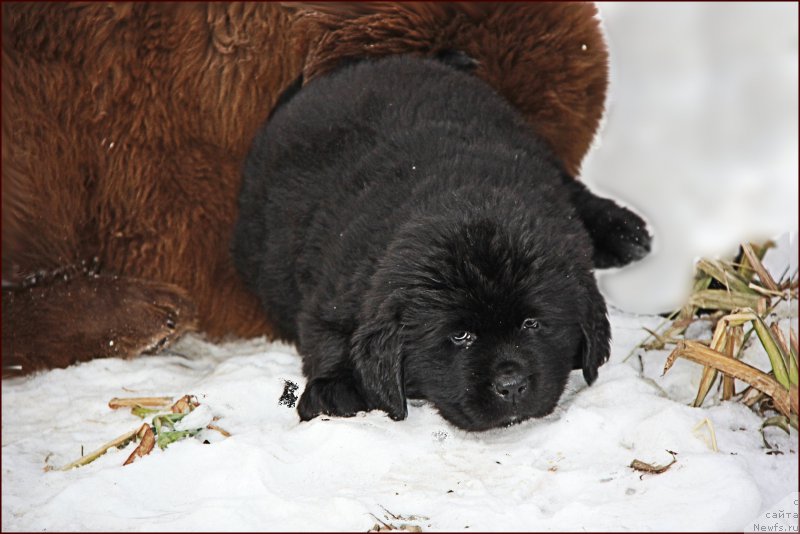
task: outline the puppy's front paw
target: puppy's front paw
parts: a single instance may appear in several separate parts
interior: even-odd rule
[[[297,408],[301,421],[307,421],[321,414],[344,417],[351,417],[362,411],[368,410],[367,404],[361,396],[353,380],[347,379],[318,378],[310,381],[307,385],[301,397]]]
[[[593,262],[596,268],[607,268],[623,266],[643,258],[650,252],[651,248],[652,237],[647,230],[645,221],[633,212],[607,199],[603,199],[604,203],[603,209],[597,210],[591,221],[586,221],[594,246],[594,253]]]

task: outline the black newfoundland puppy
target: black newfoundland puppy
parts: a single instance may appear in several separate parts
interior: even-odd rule
[[[513,107],[480,80],[462,70],[469,62],[396,57],[355,63],[309,83],[286,98],[256,138],[246,162],[234,246],[235,263],[251,289],[259,295],[283,337],[297,344],[308,381],[298,406],[301,421],[323,414],[346,416],[378,408],[397,420],[407,417],[406,398],[428,399],[451,423],[466,430],[483,430],[549,414],[555,407],[571,370],[580,368],[589,384],[609,354],[610,333],[605,303],[596,285],[592,268],[623,265],[648,253],[650,237],[641,218],[611,201],[598,197],[565,173]]]

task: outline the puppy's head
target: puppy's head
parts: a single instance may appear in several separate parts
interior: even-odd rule
[[[353,359],[368,401],[397,420],[406,417],[406,397],[428,399],[453,425],[470,430],[483,430],[549,414],[555,407],[572,368],[582,368],[586,381],[593,383],[599,366],[608,358],[610,334],[605,305],[591,271],[591,247],[583,227],[561,215],[533,218],[515,213],[516,206],[503,206],[499,217],[496,209],[416,221],[395,241],[374,276],[363,307],[360,327],[354,336]]]

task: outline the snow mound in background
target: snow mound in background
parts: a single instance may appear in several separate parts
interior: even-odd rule
[[[393,422],[379,411],[348,419],[322,419],[300,424],[295,410],[279,402],[286,379],[302,385],[300,359],[291,347],[262,340],[211,345],[194,336],[184,339],[173,351],[182,355],[144,357],[130,361],[107,359],[2,383],[2,525],[4,530],[368,530],[379,519],[394,524],[414,524],[425,530],[742,530],[767,509],[798,490],[797,435],[768,430],[768,437],[782,454],[766,454],[759,431],[760,418],[738,403],[707,401],[709,408],[688,408],[701,368],[681,359],[664,378],[659,376],[667,351],[628,355],[643,338],[642,326],[654,328],[662,318],[611,312],[614,348],[595,385],[586,388],[579,371],[574,372],[556,413],[546,418],[483,433],[467,433],[450,426],[427,403],[412,403],[407,421]],[[126,410],[111,411],[106,404],[114,396],[180,395],[194,393],[233,436],[206,444],[196,439],[183,440],[125,467],[120,466],[135,445],[112,451],[88,466],[65,472],[43,470],[46,464],[58,467],[79,457],[82,445],[87,452],[142,423]],[[677,463],[663,475],[641,474],[628,467],[633,459],[665,465],[671,458],[667,450],[677,452]],[[707,428],[693,429],[706,418],[712,423],[720,452],[711,451]]]

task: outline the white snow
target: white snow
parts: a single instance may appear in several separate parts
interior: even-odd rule
[[[544,419],[483,433],[466,433],[447,424],[428,404],[412,403],[407,421],[393,422],[379,411],[353,418],[299,422],[295,410],[278,403],[286,379],[303,385],[299,358],[291,347],[260,340],[213,345],[193,336],[173,348],[178,355],[144,357],[129,361],[106,359],[2,383],[2,530],[368,530],[379,519],[394,524],[413,524],[429,530],[743,530],[777,502],[791,497],[798,487],[798,433],[767,430],[768,439],[782,454],[768,455],[759,435],[760,418],[741,404],[708,399],[704,408],[689,408],[699,376],[699,366],[680,359],[665,377],[660,376],[667,351],[628,354],[662,318],[612,311],[613,353],[595,385],[586,388],[579,371],[574,372],[557,412]],[[198,418],[220,417],[216,424],[233,434],[228,439],[210,431],[211,445],[191,437],[122,467],[134,444],[110,452],[90,465],[66,472],[44,471],[45,465],[61,466],[142,423],[126,410],[109,410],[107,401],[117,396],[179,396],[195,393],[202,405]],[[661,465],[672,459],[666,450],[677,452],[678,462],[662,475],[642,475],[628,467],[633,459]],[[711,451],[708,429],[695,427],[707,418],[713,426],[720,452]],[[408,519],[394,521],[385,510]]]
[[[582,166],[581,177],[596,193],[618,199],[644,215],[655,235],[654,250],[646,259],[623,271],[602,273],[602,288],[608,299],[625,310],[649,314],[678,306],[689,294],[693,257],[735,254],[740,241],[758,241],[798,227],[798,2],[598,2],[610,50],[610,85],[603,127]]]

